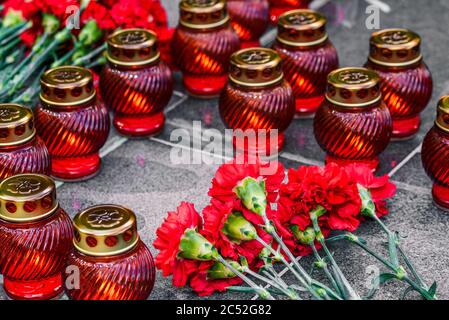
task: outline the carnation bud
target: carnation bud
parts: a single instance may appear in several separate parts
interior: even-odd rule
[[[59,42],[61,43],[66,41],[70,39],[71,37],[71,32],[67,29],[62,29],[62,30],[58,32],[55,36],[55,39]]]
[[[292,232],[295,237],[301,244],[305,244],[309,245],[311,244],[315,241],[316,235],[315,231],[314,231],[313,227],[309,227],[304,231],[300,230],[298,226],[293,224],[290,228]]]
[[[60,25],[58,18],[51,14],[48,14],[44,13],[43,15],[43,19],[42,24],[46,32],[51,34],[55,32],[59,29]]]
[[[242,241],[248,241],[256,239],[257,235],[257,232],[254,226],[247,220],[244,217],[241,212],[234,212],[229,215],[221,230],[230,240],[239,243]]]
[[[207,278],[210,279],[216,280],[223,279],[227,279],[236,277],[236,276],[233,272],[220,262],[216,262],[208,269],[207,274]],[[228,263],[235,269],[243,273],[243,269],[239,263],[235,261],[231,260],[227,260]]]
[[[187,229],[181,238],[179,246],[178,256],[182,258],[190,259],[194,260],[203,261],[215,260],[219,255],[217,249],[205,238],[194,229]]]
[[[103,37],[103,33],[102,31],[95,20],[89,20],[82,29],[79,34],[78,38],[80,42],[81,43],[85,46],[90,46],[94,44],[98,41]]]
[[[246,177],[248,178],[243,179],[240,184],[235,187],[235,192],[242,202],[245,207],[249,210],[259,215],[264,215],[266,210],[267,204],[266,194],[265,181],[259,181],[251,177]]]
[[[25,21],[25,19],[23,16],[21,11],[19,10],[9,9],[7,14],[4,17],[2,23],[2,27],[6,28],[15,26]]]
[[[376,211],[375,205],[372,199],[372,197],[370,191],[366,188],[358,184],[358,189],[359,193],[362,203],[361,210],[361,214],[366,217],[371,217],[371,218],[375,217],[376,213],[375,211]]]

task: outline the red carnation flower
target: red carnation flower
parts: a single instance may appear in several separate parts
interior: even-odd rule
[[[249,159],[255,161],[244,161],[240,158],[236,158],[230,162],[222,165],[217,171],[215,176],[212,181],[212,188],[209,190],[208,195],[223,202],[232,202],[238,198],[234,190],[237,185],[244,179],[248,177],[251,177],[255,179],[263,179],[265,182],[265,186],[267,193],[267,198],[268,202],[275,202],[278,196],[278,191],[281,184],[285,177],[284,168],[281,163],[275,162],[265,163],[260,161],[259,159]]]
[[[203,209],[204,227],[202,234],[217,247],[222,256],[234,260],[238,260],[239,256],[244,256],[247,260],[250,266],[255,267],[259,254],[264,247],[254,238],[257,235],[267,243],[272,239],[268,234],[259,228],[254,226],[246,217],[248,216],[242,212],[248,211],[241,207],[236,209],[233,202],[223,203],[215,199],[211,199],[212,204]]]
[[[372,171],[368,166],[352,164],[346,167],[346,170],[348,173],[356,182],[369,190],[371,194],[373,202],[375,203],[377,216],[381,217],[388,214],[388,210],[386,206],[386,202],[385,200],[394,196],[396,192],[396,186],[389,181],[388,175],[380,177],[375,177]]]
[[[4,8],[2,12],[3,16],[9,13],[10,10],[13,10],[19,12],[25,20],[31,20],[35,19],[38,14],[39,16],[39,11],[40,9],[38,5],[34,1],[18,0],[8,0],[3,3]]]
[[[111,15],[117,25],[124,28],[136,27],[141,28],[150,29],[155,31],[159,28],[167,28],[167,19],[165,11],[160,4],[160,3],[152,1],[134,0],[122,0],[111,7]]]
[[[100,28],[100,29],[110,31],[114,30],[118,27],[110,14],[110,12],[107,8],[95,1],[91,1],[87,7],[83,12],[81,16],[81,20],[83,24],[87,23],[90,20],[95,20]]]
[[[176,286],[184,286],[187,282],[190,275],[197,269],[199,262],[187,259],[180,259],[177,257],[181,238],[187,229],[201,229],[202,223],[201,217],[195,209],[192,203],[182,202],[178,207],[176,212],[168,212],[168,216],[160,227],[156,230],[157,238],[154,242],[154,247],[160,251],[155,260],[157,268],[160,269],[165,277],[173,274],[173,284]]]

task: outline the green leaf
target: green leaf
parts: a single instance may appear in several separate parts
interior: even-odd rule
[[[378,276],[380,277],[375,277],[372,281],[372,287],[364,298],[367,299],[371,299],[377,291],[381,285],[392,279],[396,279],[396,275],[391,273],[383,273]]]
[[[428,291],[429,294],[433,297],[435,296],[437,288],[437,284],[438,283],[434,282],[433,283],[429,290]]]
[[[407,288],[406,288],[403,293],[401,297],[401,300],[405,300],[406,296],[411,292],[416,290],[411,286]]]

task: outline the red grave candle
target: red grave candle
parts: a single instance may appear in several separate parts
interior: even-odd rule
[[[165,120],[163,111],[169,102],[173,92],[173,81],[171,72],[168,66],[160,60],[160,54],[157,48],[157,37],[153,32],[142,29],[125,29],[116,32],[108,38],[108,46],[107,63],[102,72],[100,79],[101,95],[107,107],[115,112],[113,123],[117,130],[122,134],[130,136],[149,136],[159,133],[163,128]]]
[[[380,79],[375,72],[362,68],[341,68],[330,73],[328,79],[328,87],[325,100],[317,111],[314,120],[314,132],[317,142],[327,154],[326,162],[334,162],[344,166],[356,162],[366,164],[374,170],[378,167],[378,156],[387,146],[391,138],[392,126],[392,120],[388,109],[382,101],[379,83]]]
[[[104,145],[109,133],[110,122],[107,108],[97,98],[93,83],[92,73],[85,68],[70,66],[63,66],[49,70],[42,75],[40,102],[35,111],[36,119],[36,128],[44,141],[51,155],[52,164],[51,173],[56,178],[69,181],[85,180],[99,173],[101,162],[99,155],[99,149]]]
[[[307,9],[312,1],[313,0],[269,0],[270,8],[270,19],[273,24],[276,24],[280,15],[288,11],[298,9]]]
[[[4,289],[8,296],[13,299],[41,300],[55,298],[63,292],[62,281],[62,274],[66,265],[66,258],[72,247],[72,237],[73,233],[71,219],[59,205],[56,196],[56,189],[53,180],[47,176],[36,174],[22,174],[5,179],[0,185],[0,271],[4,277]]]
[[[240,38],[242,48],[260,47],[260,43],[259,39],[268,27],[269,19],[269,9],[268,0],[227,0],[227,6],[231,21],[231,25]]]
[[[299,117],[308,117],[313,116],[320,104],[323,102],[327,84],[327,75],[332,71],[338,68],[338,56],[335,48],[328,38],[326,30],[326,18],[322,15],[311,10],[303,9],[286,12],[279,17],[278,26],[278,35],[275,43],[273,47],[280,55],[283,61],[284,76],[292,87],[296,100],[296,115]]]
[[[433,183],[432,195],[436,205],[449,212],[449,96],[444,96],[439,101],[437,110],[437,117],[434,125],[427,134],[424,139],[422,146],[422,150],[421,154],[423,166],[428,176],[432,179]]]
[[[238,50],[240,46],[239,38],[230,25],[225,2],[224,0],[184,0],[180,2],[180,19],[179,24],[175,31],[172,42],[173,53],[175,62],[182,72],[184,86],[191,95],[202,97],[217,97],[227,82],[227,73],[231,54]]]
[[[79,267],[80,277],[80,288],[66,288],[67,295],[73,300],[146,300],[152,290],[155,279],[155,269],[152,255],[149,250],[139,238],[137,231],[136,218],[134,213],[130,210],[121,206],[113,205],[100,205],[89,208],[75,216],[74,221],[75,232],[74,243],[75,249],[68,257],[68,264]]]
[[[250,48],[241,50],[232,55],[229,78],[229,82],[221,94],[219,102],[219,109],[221,117],[226,126],[234,130],[234,146],[236,151],[260,156],[275,154],[282,148],[284,140],[284,132],[292,121],[295,111],[295,104],[292,89],[283,76],[281,59],[275,50],[263,48]],[[277,136],[273,137],[273,130],[277,130]]]
[[[36,135],[33,113],[30,109],[20,105],[14,104],[0,104],[0,181],[12,175],[23,173],[35,173],[50,174],[50,156],[46,147],[41,138]]]
[[[370,42],[370,54],[366,67],[376,71],[379,75],[381,79],[381,87],[383,99],[390,111],[393,119],[393,139],[398,140],[411,138],[418,132],[420,125],[420,114],[426,107],[431,97],[433,88],[432,76],[424,62],[420,51],[421,39],[419,35],[409,30],[403,29],[387,29],[373,33]]]

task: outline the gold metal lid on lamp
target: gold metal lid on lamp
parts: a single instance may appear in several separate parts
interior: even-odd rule
[[[444,96],[442,97],[441,97],[438,103],[437,110],[437,117],[435,121],[435,125],[442,130],[448,133],[449,133],[449,96]]]
[[[12,146],[24,143],[32,139],[36,133],[34,125],[34,117],[31,109],[17,104],[5,103],[7,104],[0,104],[0,147]]]
[[[325,17],[319,13],[312,10],[304,9],[298,9],[285,12],[278,18],[278,31],[277,40],[280,42],[290,46],[313,46],[322,43],[327,40],[328,36],[326,29],[326,25],[327,21]]]
[[[30,222],[42,219],[54,213],[59,206],[56,196],[56,189],[54,181],[49,177],[45,175],[35,174],[21,174],[7,178],[0,183],[0,219],[12,222]]]
[[[179,5],[180,11],[180,18],[179,23],[186,27],[194,29],[205,29],[214,28],[222,25],[229,21],[225,0],[182,0]]]
[[[272,49],[264,48],[247,48],[236,52],[231,57],[229,78],[231,82],[240,85],[250,87],[262,87],[271,85],[280,82],[283,78],[282,62],[278,53]]]
[[[410,65],[419,62],[422,58],[420,47],[421,43],[421,39],[419,35],[412,31],[407,29],[385,29],[373,33],[370,40],[370,51],[369,60],[376,64],[394,67],[398,67]]]
[[[380,78],[376,72],[363,68],[343,68],[335,70],[328,75],[328,86],[326,94],[326,99],[333,104],[348,107],[362,107],[370,105],[381,100],[381,93],[379,84]]]
[[[89,208],[76,215],[74,219],[75,234],[74,241],[75,248],[82,253],[93,256],[108,256],[120,254],[128,251],[136,245],[139,239],[137,231],[136,216],[130,209],[117,205],[97,205]]]
[[[152,31],[144,29],[125,29],[123,30],[119,30],[108,37],[107,44],[107,59],[113,64],[125,66],[137,66],[150,64],[158,60],[160,56],[157,44],[157,35]]]
[[[46,71],[41,77],[41,92],[40,97],[41,101],[49,105],[66,106],[78,105],[88,102],[96,96],[96,92],[94,88],[92,73],[86,68],[74,66],[62,66]]]

